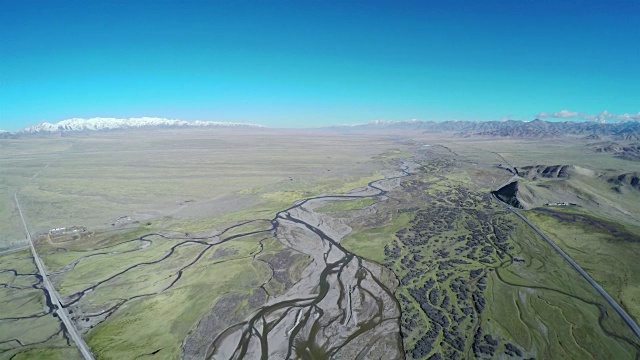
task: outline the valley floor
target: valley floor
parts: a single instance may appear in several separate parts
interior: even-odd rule
[[[8,179],[6,192],[17,191],[38,250],[65,307],[97,359],[149,357],[199,359],[266,358],[409,358],[413,359],[516,358],[636,359],[640,353],[640,341],[606,300],[535,231],[496,200],[490,192],[513,177],[505,168],[536,166],[544,154],[518,153],[518,144],[414,134],[352,136],[333,134],[260,134],[229,136],[185,132],[158,135],[159,139],[71,139],[67,146],[59,146],[58,160],[34,179],[25,168]],[[580,209],[544,211],[541,205],[523,215],[555,241],[581,265],[637,320],[638,279],[633,255],[640,247],[633,214],[615,224],[606,213],[597,219],[589,200],[632,214],[633,201],[605,203],[600,197],[583,198]],[[0,358],[80,358],[80,354],[59,319],[27,250],[0,255],[0,277],[3,315],[0,319]],[[546,195],[560,197],[573,192],[569,180],[523,178],[536,194],[538,183]],[[255,140],[232,165],[217,158],[234,156],[233,147]],[[604,269],[599,256],[618,257],[617,273]],[[600,178],[575,176],[571,179],[600,190]],[[53,159],[32,155],[32,174]],[[605,230],[580,236],[567,236],[594,224]],[[319,145],[307,154],[291,154],[302,143]],[[94,166],[84,161],[87,151],[106,160]],[[602,169],[585,161],[578,163],[602,175]],[[198,158],[211,151],[203,170]],[[46,231],[67,226],[70,233]],[[577,159],[572,152],[566,152],[568,161]],[[604,254],[584,249],[605,248]],[[527,204],[546,200],[531,198]],[[121,153],[137,154],[125,159]]]

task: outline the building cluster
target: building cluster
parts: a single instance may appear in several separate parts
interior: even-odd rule
[[[557,202],[553,203],[549,203],[545,204],[547,206],[578,206],[578,205],[574,203],[564,202]]]

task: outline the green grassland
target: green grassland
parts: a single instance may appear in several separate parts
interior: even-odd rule
[[[403,181],[402,195],[392,191],[390,195],[400,200],[403,208],[409,208],[423,202],[427,204],[423,211],[397,213],[397,205],[376,204],[377,216],[385,220],[384,226],[362,230],[348,236],[342,243],[350,251],[383,264],[394,272],[401,282],[396,294],[402,308],[402,330],[408,358],[426,358],[433,354],[440,354],[447,358],[495,357],[509,355],[509,346],[517,348],[523,358],[634,358],[640,349],[638,341],[615,312],[548,244],[514,216],[506,212],[487,196],[493,181],[500,180],[500,170],[478,170],[475,165],[437,148],[437,157],[423,162],[420,175]],[[460,284],[475,296],[484,296],[486,308],[479,312],[477,303],[458,293]],[[490,353],[477,352],[488,344],[486,335],[497,344]],[[479,241],[485,245],[469,247],[469,240]],[[483,229],[484,236],[478,237],[477,228]]]
[[[325,191],[347,191],[353,188],[350,183],[357,181],[365,185],[361,178],[374,175],[378,165],[372,165],[372,157],[395,146],[392,142],[381,137],[363,136],[344,138],[340,135],[317,133],[301,133],[291,134],[266,130],[262,132],[220,131],[158,131],[152,136],[135,133],[123,137],[116,134],[96,134],[86,138],[60,139],[61,142],[73,141],[73,147],[62,154],[60,159],[27,184],[18,194],[32,232],[43,232],[55,227],[75,225],[83,225],[94,231],[104,231],[115,218],[128,215],[135,221],[145,222],[170,217],[182,220],[203,219],[248,209],[257,202],[274,200],[262,198],[258,192],[303,191],[310,195]],[[244,201],[225,200],[240,193],[248,195]],[[37,139],[24,138],[19,140],[38,146]],[[277,194],[277,200],[285,203],[287,198]]]
[[[640,163],[620,159],[606,153],[591,153],[587,146],[591,140],[575,139],[567,141],[545,140],[483,139],[477,138],[442,142],[462,158],[471,159],[477,163],[489,166],[508,161],[511,166],[564,164],[580,166],[594,171],[595,175],[572,174],[568,179],[550,179],[540,178],[535,181],[525,181],[539,198],[534,205],[544,207],[544,203],[559,201],[579,202],[582,206],[574,208],[551,207],[553,214],[542,209],[522,212],[527,217],[585,269],[636,319],[640,318],[640,293],[637,279],[640,244],[637,240],[640,229],[640,192],[629,187],[623,187],[617,191],[612,190],[614,185],[606,180],[619,174],[640,171]],[[512,175],[505,172],[507,177]]]
[[[138,296],[144,297],[126,302],[112,317],[89,332],[88,342],[99,358],[117,358],[123,356],[147,354],[162,348],[163,356],[173,357],[179,354],[181,341],[203,315],[215,305],[217,299],[230,294],[243,294],[250,297],[257,286],[268,280],[270,271],[263,260],[273,256],[284,249],[276,240],[263,241],[262,251],[259,242],[265,235],[255,235],[250,237],[244,237],[210,248],[195,264],[184,271],[180,280],[170,290],[162,291],[173,281],[180,267],[193,261],[205,247],[200,244],[179,245],[169,258],[158,263],[139,266],[124,273],[105,283],[86,295],[81,303],[82,310],[89,313],[118,304],[122,299]],[[182,233],[182,240],[146,237],[152,244],[138,250],[123,253],[94,256],[78,263],[75,268],[62,276],[58,288],[62,295],[69,295],[95,283],[109,278],[135,264],[157,260],[163,257],[171,247],[185,239]],[[42,244],[50,251],[43,255],[47,264],[56,264],[57,269],[63,267],[64,261],[76,261],[82,256],[89,256],[105,250],[95,248],[110,246],[109,252],[132,250],[131,243],[123,242],[126,237],[123,232],[106,241],[97,236],[80,247],[71,242],[67,245],[76,250],[81,248],[86,251],[61,251],[61,245]],[[185,225],[174,219],[173,225],[166,221],[159,221],[131,232],[130,240],[140,235],[142,229],[166,228],[195,230],[191,224]],[[246,223],[223,234],[221,238],[248,232],[267,229],[271,225],[265,221]],[[241,211],[216,220],[208,225],[234,224],[242,223],[257,214]],[[267,203],[263,210],[268,217],[273,217],[276,212],[293,204],[274,200]],[[299,256],[291,268],[289,278],[298,276],[310,260]],[[162,335],[139,331],[142,325],[153,324],[152,328],[162,328],[170,325],[171,331]],[[286,285],[272,279],[265,288],[274,295],[283,292]],[[365,183],[372,180],[366,178],[351,184]],[[170,315],[166,315],[171,309],[175,309]]]
[[[82,258],[85,258],[91,256],[108,256],[112,253],[118,254],[124,252],[128,252],[135,251],[146,244],[140,241],[127,241],[119,244],[115,244],[111,247],[107,249],[99,248],[95,250],[82,250],[72,249],[81,242],[72,242],[69,247],[55,246],[46,246],[42,245],[38,246],[39,251],[43,253],[47,253],[46,260],[47,269],[51,272],[56,272],[61,270],[66,266],[74,263]],[[133,235],[131,238],[135,239],[134,231],[128,232]]]
[[[370,198],[364,198],[362,199],[351,200],[343,201],[337,201],[325,206],[320,207],[315,209],[314,211],[319,213],[336,212],[340,212],[356,210],[364,208],[369,206],[375,203],[375,200]]]
[[[552,158],[557,162],[617,171],[629,162],[618,160],[608,163],[604,155],[594,157],[593,163],[579,156],[577,145],[526,142],[436,138],[417,133],[415,139],[433,146],[402,146],[383,137],[367,136],[357,137],[318,133],[171,131],[148,136],[137,134],[125,139],[109,133],[85,138],[47,139],[36,155],[25,153],[35,139],[2,144],[33,162],[13,163],[10,174],[0,176],[7,197],[26,183],[18,195],[32,232],[43,232],[57,226],[86,225],[93,234],[78,241],[55,243],[42,239],[36,244],[60,294],[65,298],[99,284],[71,306],[76,321],[87,322],[85,338],[99,360],[145,357],[178,358],[187,339],[200,331],[200,323],[230,299],[239,299],[234,311],[241,317],[251,314],[268,295],[282,294],[300,275],[311,259],[285,247],[272,236],[270,219],[299,200],[324,194],[345,194],[381,177],[379,168],[397,169],[400,159],[418,162],[418,174],[403,179],[401,187],[389,192],[386,197],[333,201],[315,211],[342,220],[354,230],[341,243],[349,251],[385,266],[399,282],[396,294],[402,310],[401,324],[407,357],[421,359],[437,353],[447,358],[506,357],[622,359],[638,357],[640,345],[617,315],[553,249],[514,216],[493,202],[488,192],[512,176],[495,165],[505,160],[519,167]],[[638,243],[618,238],[582,222],[561,220],[539,211],[525,214],[610,291],[637,319],[640,291],[637,276]],[[0,356],[32,358],[72,358],[79,355],[62,337],[58,320],[49,314],[38,318],[0,321]],[[9,311],[22,317],[44,309],[42,292],[30,287],[36,276],[14,276],[0,272],[0,281],[24,290],[0,288],[0,299]],[[626,234],[637,234],[632,218],[637,205],[631,200],[610,198],[603,183],[588,179],[583,181],[600,203],[627,211]],[[26,252],[0,256],[0,268],[31,274],[36,270]],[[29,178],[54,157],[45,155],[46,144],[59,159],[29,183]],[[110,225],[123,214],[133,219],[124,225]],[[14,338],[33,345],[21,347],[6,341]],[[9,205],[0,216],[16,220]],[[610,225],[611,215],[593,218]],[[109,309],[106,320],[92,314]],[[218,240],[259,231],[214,245]],[[562,152],[562,158],[551,157],[554,151]],[[286,269],[277,268],[285,259]]]
[[[610,169],[636,171],[640,170],[640,163],[629,161],[614,157],[612,154],[591,152],[586,145],[595,141],[577,138],[555,139],[534,139],[488,138],[452,138],[440,142],[449,147],[458,154],[472,161],[480,163],[500,164],[507,165],[498,155],[499,154],[513,166],[522,166],[540,164],[568,164],[603,170]]]
[[[76,168],[91,169],[91,165],[80,157],[81,143],[76,153],[66,155],[66,168],[50,168],[20,193],[29,223],[36,223],[50,209],[35,209],[37,204],[68,203],[70,214],[79,219],[70,224],[97,224],[91,236],[80,240],[61,243],[40,240],[37,246],[60,294],[70,300],[74,294],[90,289],[79,302],[69,307],[78,321],[91,321],[83,318],[110,308],[107,320],[95,325],[88,325],[87,341],[98,358],[129,358],[157,352],[158,356],[173,358],[180,354],[182,341],[220,299],[234,295],[252,299],[261,284],[272,295],[280,294],[298,278],[309,262],[307,257],[290,254],[290,269],[284,277],[273,278],[269,265],[284,249],[278,241],[269,238],[270,220],[278,212],[305,198],[326,193],[342,194],[381,178],[366,156],[357,153],[348,160],[338,157],[339,166],[320,172],[301,167],[291,172],[295,180],[255,176],[264,169],[250,170],[248,163],[261,161],[244,156],[245,167],[229,169],[232,174],[222,171],[210,177],[228,180],[231,184],[213,184],[222,194],[255,197],[249,206],[229,207],[218,216],[208,216],[206,212],[186,218],[176,213],[161,213],[135,221],[123,227],[107,225],[112,219],[109,206],[125,209],[117,214],[132,214],[125,211],[128,205],[181,192],[187,188],[194,193],[180,194],[180,199],[195,199],[187,203],[198,203],[197,193],[212,196],[212,189],[194,188],[184,184],[185,177],[163,181],[151,181],[145,177],[160,176],[153,167],[144,176],[133,174],[133,181],[126,180],[129,167],[123,166],[117,174],[114,169],[103,169],[88,176]],[[213,246],[193,241],[218,241],[226,238],[256,231],[260,233]],[[166,177],[172,177],[186,161],[173,162],[165,158],[162,165],[168,167]],[[100,203],[103,225],[98,225],[96,212],[88,208]],[[85,156],[109,154],[97,144]],[[348,172],[342,161],[361,170]],[[252,311],[248,302],[242,311]],[[126,152],[137,153],[137,149],[126,149]],[[188,167],[179,171],[196,172]],[[244,181],[233,176],[248,176]],[[205,151],[210,144],[200,144]],[[335,159],[328,159],[328,163],[334,164]],[[275,169],[283,176],[282,169]],[[388,146],[381,142],[376,146]]]
[[[212,263],[197,266],[183,276],[190,280],[188,285],[180,286],[166,293],[147,299],[135,300],[121,309],[115,316],[106,323],[98,327],[88,335],[88,341],[98,358],[119,358],[149,354],[161,348],[163,357],[174,358],[179,356],[181,342],[200,317],[215,304],[217,298],[235,290],[240,291],[253,288],[266,279],[268,275],[261,267],[256,267],[251,259],[246,258],[242,260]]]
[[[638,341],[611,307],[602,299],[576,271],[569,267],[561,257],[527,226],[519,225],[512,236],[517,246],[515,252],[525,261],[520,261],[508,267],[497,269],[491,280],[496,288],[490,287],[490,317],[493,325],[502,327],[501,335],[506,336],[513,335],[515,340],[531,343],[540,357],[572,357],[600,359],[605,358],[632,358],[638,351]],[[504,296],[509,286],[511,296]],[[521,331],[512,331],[519,326]]]
[[[63,296],[68,296],[76,292],[88,287],[101,280],[111,277],[120,272],[138,263],[158,260],[164,256],[175,243],[170,240],[162,238],[154,238],[152,245],[138,251],[121,254],[109,254],[101,256],[97,256],[79,263],[73,270],[66,274],[56,286],[59,292]],[[48,256],[44,253],[45,264]]]
[[[211,250],[202,260],[185,270],[180,281],[173,287],[156,295],[137,299],[126,303],[111,318],[94,329],[88,335],[88,342],[99,359],[112,359],[145,355],[161,349],[158,355],[167,358],[179,357],[181,345],[184,339],[202,317],[215,305],[216,301],[231,294],[244,294],[250,298],[257,287],[269,280],[271,273],[265,262],[253,257],[259,253],[266,255],[282,251],[282,246],[273,239],[262,243],[264,247],[261,251],[258,237],[249,237],[230,242]],[[147,269],[146,274],[128,274],[116,283],[95,293],[102,292],[102,296],[95,296],[87,299],[88,302],[104,302],[119,295],[128,297],[136,294],[127,291],[127,278],[141,280],[148,284],[153,284],[155,280],[168,281],[167,274],[175,270],[170,267],[186,263],[182,258],[172,256],[162,269]],[[272,288],[279,288],[276,283]],[[133,287],[137,292],[140,287]]]
[[[40,283],[35,275],[36,269],[29,251],[22,251],[0,256],[0,296],[2,307],[0,314],[0,358],[5,359],[77,359],[81,358],[80,354],[72,343],[68,344],[63,336],[59,320],[51,313],[45,311],[46,307],[44,292],[31,286]],[[16,274],[5,270],[16,270]]]
[[[295,183],[280,182],[256,189],[249,189],[248,193],[259,194],[262,198],[283,201],[290,205],[293,201],[297,201],[307,197],[325,194],[337,195],[344,194],[355,189],[365,187],[369,182],[381,179],[384,177],[376,172],[381,165],[377,165],[373,173],[363,173],[359,175],[345,175],[337,177],[322,177],[306,182],[293,182]]]
[[[3,269],[12,269],[19,273],[26,274],[31,274],[35,273],[36,269],[32,259],[30,256],[31,254],[29,250],[21,250],[23,251],[18,251],[1,255],[2,262],[0,262],[0,267]]]
[[[541,206],[545,203],[558,201],[581,202],[582,208],[551,208],[558,216],[542,211],[533,210],[523,213],[577,262],[617,300],[635,319],[640,319],[640,283],[637,276],[640,241],[634,240],[640,232],[640,192],[630,188],[613,191],[611,183],[607,182],[608,177],[624,173],[640,171],[640,163],[620,159],[606,153],[591,153],[587,146],[592,141],[580,139],[568,141],[543,140],[537,141],[482,139],[468,139],[464,141],[452,140],[445,144],[459,154],[485,164],[504,163],[500,155],[513,166],[562,164],[579,166],[596,171],[596,176],[573,175],[568,179],[541,179],[530,183],[538,198],[536,206]],[[581,221],[573,221],[574,215]]]
[[[68,150],[72,145],[67,141],[53,141],[42,139],[38,142],[27,142],[11,139],[0,139],[0,176],[0,250],[26,243],[23,227],[16,210],[13,196],[16,191],[46,165],[56,160],[58,156]]]
[[[0,289],[0,300],[3,305],[3,311],[0,317],[5,318],[27,317],[31,315],[43,313],[45,306],[45,298],[42,291],[31,286],[40,283],[35,275],[36,270],[27,250],[2,256],[0,259],[4,260],[0,264],[0,283],[2,286]],[[15,274],[9,270],[16,270]]]
[[[617,224],[577,211],[568,212],[562,209],[554,209],[554,213],[548,213],[540,211],[533,211],[525,213],[526,217],[531,221],[577,262],[621,304],[636,320],[640,319],[640,279],[637,275],[640,271],[640,232],[639,228],[627,229]]]
[[[413,157],[413,156],[410,152],[404,151],[400,149],[392,149],[390,150],[385,152],[376,157],[377,158],[386,160],[397,159],[405,159]]]
[[[354,189],[363,187],[370,182],[382,178],[377,174],[358,178],[351,176],[322,179],[302,184],[296,184],[297,187],[304,187],[306,190],[294,190],[284,191],[279,189],[286,188],[285,184],[274,184],[261,188],[253,188],[242,191],[243,195],[252,194],[257,197],[257,201],[251,206],[241,210],[228,212],[216,217],[193,217],[188,219],[172,216],[159,217],[138,228],[147,232],[180,233],[196,236],[216,234],[215,229],[220,229],[248,221],[252,222],[235,229],[225,235],[236,233],[268,229],[270,225],[268,221],[278,212],[292,206],[296,202],[307,198],[324,194],[344,194]],[[263,220],[259,222],[252,221],[257,219]],[[335,192],[330,191],[335,186]]]
[[[389,223],[384,224],[379,227],[361,231],[348,235],[341,243],[346,249],[365,258],[378,263],[383,263],[385,256],[385,246],[391,243],[395,238],[395,234],[400,230],[406,227],[413,218],[413,214],[409,213],[402,213],[392,216]]]
[[[10,359],[17,360],[23,360],[21,359],[30,360],[40,359],[45,360],[61,360],[80,359],[82,358],[74,347],[64,346],[49,346],[45,348],[35,348],[18,353]]]

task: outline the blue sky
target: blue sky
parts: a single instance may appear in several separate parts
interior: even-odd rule
[[[529,120],[539,114],[550,119],[578,119],[601,114],[638,114],[640,110],[640,1],[370,1],[241,1],[181,2],[159,1],[0,1],[0,129],[14,130],[44,121],[53,122],[74,117],[124,117],[155,116],[188,120],[245,121],[280,127],[301,127],[364,122],[377,119],[400,120],[499,120],[505,117]]]

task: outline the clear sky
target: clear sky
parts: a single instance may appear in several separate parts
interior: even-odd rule
[[[44,121],[54,122],[73,117],[125,117],[154,116],[187,120],[244,121],[273,126],[294,127],[363,122],[379,119],[396,120],[499,120],[506,117],[529,120],[537,116],[560,119],[601,114],[638,114],[640,110],[640,1],[414,1],[210,1],[38,1],[0,0],[0,129],[15,130]]]

